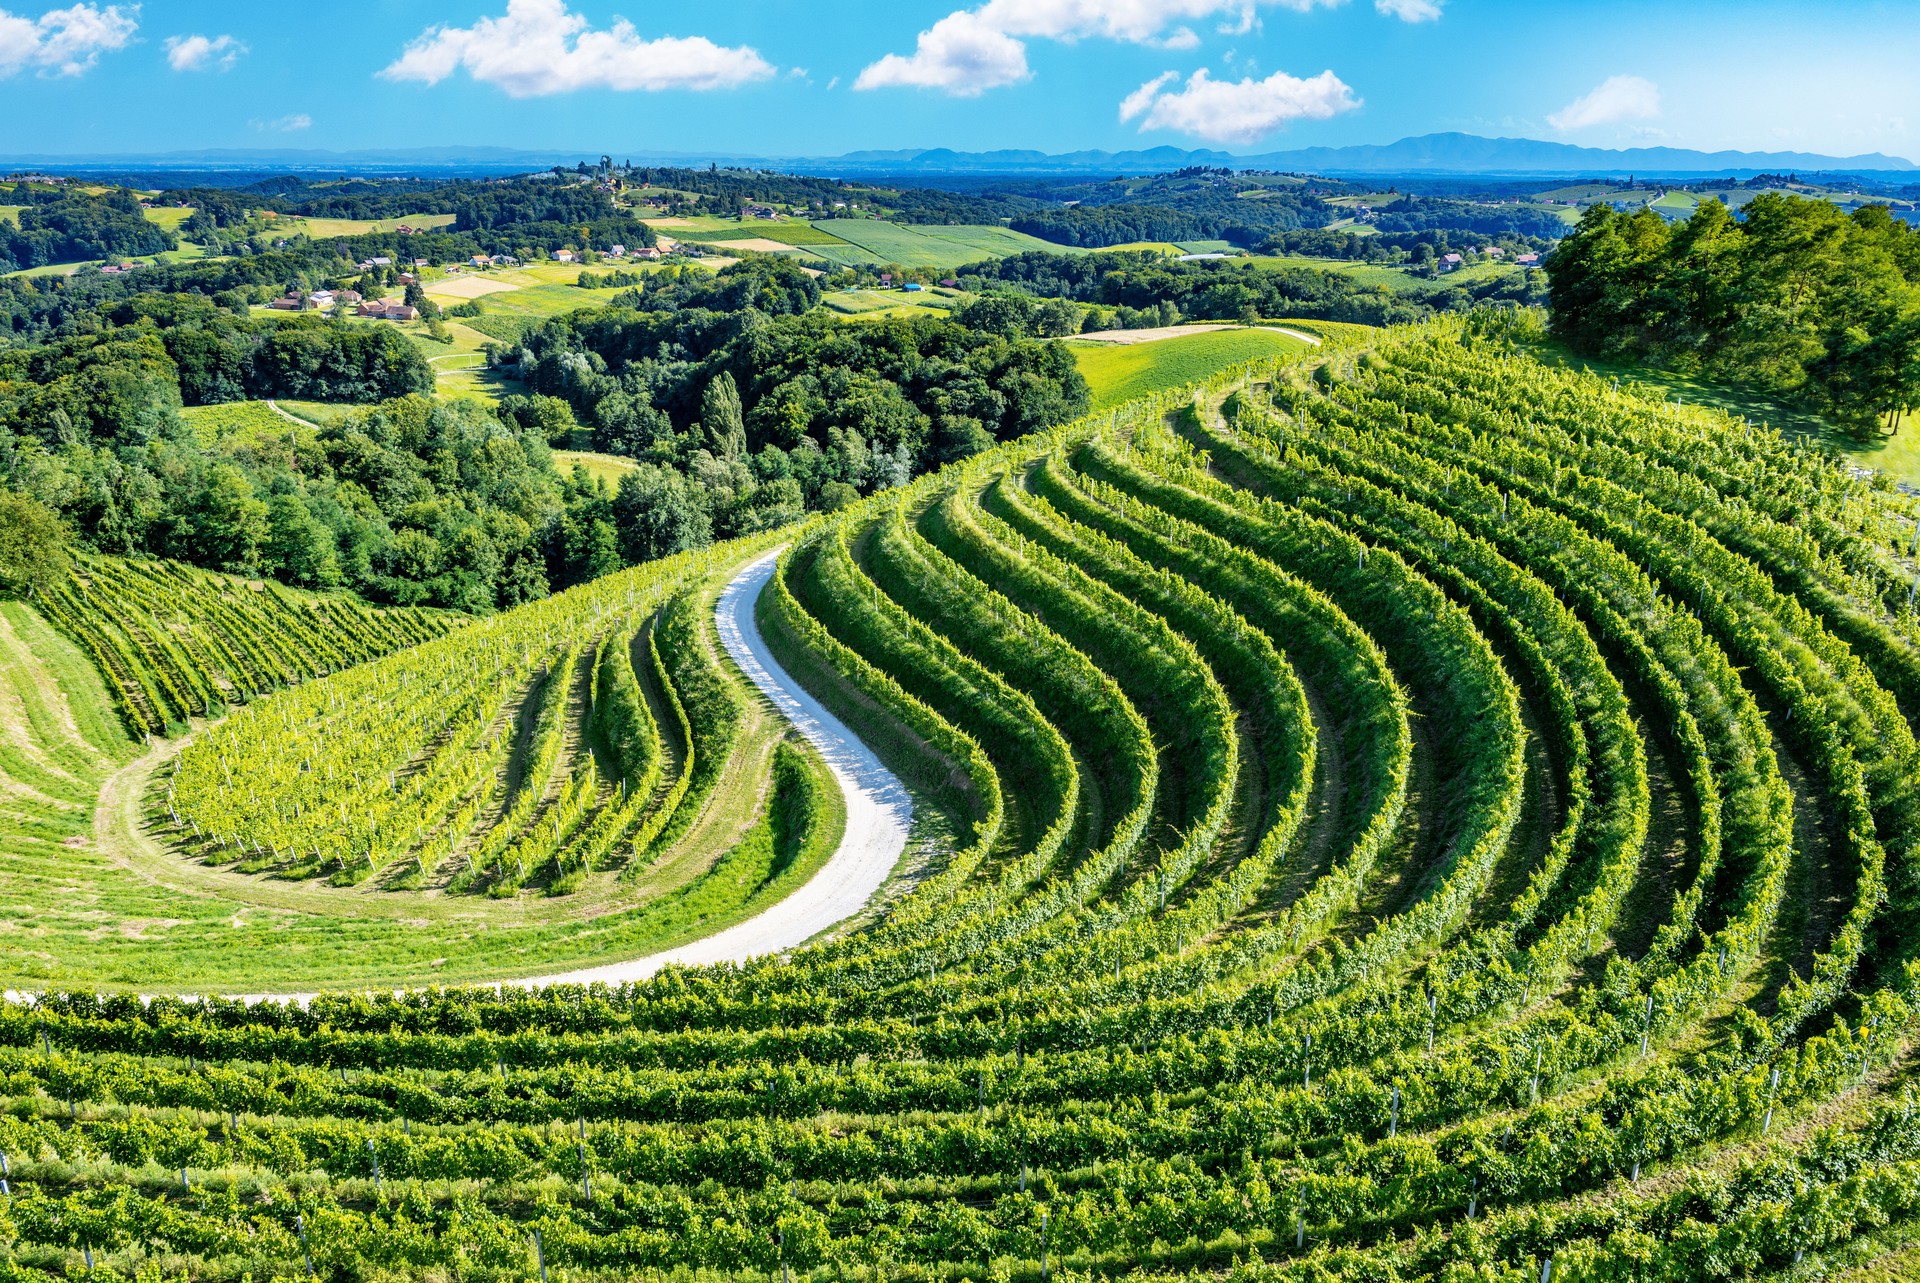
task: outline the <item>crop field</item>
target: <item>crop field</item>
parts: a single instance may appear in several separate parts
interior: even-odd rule
[[[276,223],[276,230],[285,233],[303,233],[315,239],[394,232],[403,224],[415,228],[451,228],[456,216],[452,214],[421,214],[396,218],[374,220],[318,217],[284,217]]]
[[[826,309],[852,317],[867,319],[890,315],[922,315],[946,313],[967,296],[961,291],[936,287],[911,293],[894,290],[849,290],[837,291],[824,295],[822,302]]]
[[[833,246],[805,246],[806,252],[842,265],[953,268],[968,263],[1034,250],[1056,253],[1084,253],[1001,227],[977,225],[901,225],[869,219],[837,219],[818,222],[812,225],[852,245],[851,251]]]
[[[588,451],[554,450],[553,455],[554,469],[569,475],[575,467],[583,468],[593,480],[605,483],[610,490],[616,488],[624,475],[634,470],[636,465],[633,459]]]
[[[1067,340],[1079,369],[1090,385],[1093,410],[1107,410],[1137,398],[1193,383],[1243,361],[1299,351],[1307,347],[1301,341],[1271,330],[1246,328],[1215,330],[1135,344],[1093,343]]]
[[[167,229],[177,231],[184,222],[193,215],[195,209],[170,206],[145,208],[142,213],[147,220]]]
[[[718,243],[747,240],[766,240],[794,247],[842,246],[847,243],[822,226],[801,222],[785,222],[754,219],[738,223],[729,222],[718,228],[675,228],[672,233],[682,240]]]
[[[552,1280],[667,1283],[1087,1283],[1099,1279],[1312,1283],[1896,1277],[1920,1230],[1920,1121],[1910,1100],[1920,1015],[1919,627],[1910,597],[1915,501],[1861,481],[1826,453],[1586,370],[1537,362],[1483,315],[1382,332],[1323,326],[1317,349],[1258,330],[1173,340],[1285,342],[786,529],[624,571],[484,621],[382,611],[168,566],[93,558],[44,601],[0,603],[0,804],[16,817],[0,847],[8,986],[91,990],[0,1005],[7,1259],[20,1278]],[[767,575],[754,618],[778,664],[910,787],[920,856],[856,926],[767,957],[595,986],[506,984],[693,939],[796,892],[855,821],[821,764],[737,668],[715,602],[749,563]],[[357,990],[254,1005],[169,992],[304,993]],[[504,986],[390,991],[438,979]]]

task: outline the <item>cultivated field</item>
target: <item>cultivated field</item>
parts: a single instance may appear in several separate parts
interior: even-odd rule
[[[1191,334],[1162,337],[1140,342],[1065,340],[1073,350],[1076,363],[1091,387],[1094,410],[1106,410],[1134,399],[1196,382],[1232,365],[1260,357],[1271,357],[1305,350],[1310,345],[1273,329],[1207,326]]]
[[[1245,1283],[1898,1276],[1920,1209],[1909,1065],[1920,1025],[1920,796],[1920,637],[1909,595],[1915,505],[1772,433],[1526,356],[1493,319],[1378,332],[1315,325],[1318,347],[1263,329],[1076,349],[1077,360],[1266,342],[1263,355],[986,452],[798,527],[635,568],[480,622],[364,608],[168,566],[89,559],[75,587],[0,608],[3,803],[22,818],[0,845],[11,984],[131,989],[374,989],[293,1006],[75,996],[0,1008],[0,1054],[10,1067],[8,1247],[20,1269],[218,1279],[354,1276],[943,1283],[1211,1276]],[[850,920],[878,870],[838,862],[856,816],[778,709],[795,681],[868,747],[914,810],[902,865]],[[386,985],[614,968],[702,936],[732,965],[590,988],[385,993]],[[769,959],[722,931],[774,905],[836,930],[810,944],[768,928]],[[741,670],[736,639],[758,633],[780,690]]]

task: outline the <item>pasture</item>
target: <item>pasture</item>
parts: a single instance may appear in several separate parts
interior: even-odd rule
[[[1292,355],[1305,351],[1310,346],[1291,336],[1260,328],[1228,328],[1140,343],[1095,343],[1069,339],[1063,340],[1073,352],[1076,364],[1090,385],[1093,411],[1100,412],[1140,398],[1199,381],[1233,365],[1255,359]]]
[[[556,449],[553,453],[553,467],[564,475],[570,475],[576,467],[584,470],[591,479],[605,484],[610,490],[616,489],[621,478],[638,467],[633,460],[622,456],[594,452]]]
[[[451,228],[457,217],[451,214],[421,214],[395,218],[371,220],[321,217],[283,216],[275,221],[275,231],[284,234],[304,234],[315,239],[396,232],[401,225],[417,228]]]

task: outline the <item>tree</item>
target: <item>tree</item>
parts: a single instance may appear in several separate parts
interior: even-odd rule
[[[266,504],[265,537],[261,547],[261,566],[284,582],[311,588],[332,588],[342,581],[332,532],[314,518],[303,499],[294,492],[273,494]]]
[[[28,597],[63,580],[70,570],[66,526],[54,512],[30,496],[14,491],[0,491],[0,586]]]
[[[623,475],[611,505],[620,551],[628,564],[637,564],[712,544],[712,520],[702,493],[684,474],[668,469],[644,464]]]
[[[258,551],[267,534],[268,507],[256,497],[246,477],[235,465],[223,463],[211,469],[190,515],[187,530],[189,560],[237,571],[252,569]]]
[[[732,461],[744,456],[747,447],[744,414],[737,386],[730,372],[723,371],[707,385],[702,397],[700,421],[704,430],[707,447],[715,457]]]

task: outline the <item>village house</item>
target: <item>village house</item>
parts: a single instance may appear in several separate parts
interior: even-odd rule
[[[396,321],[412,321],[418,319],[419,311],[413,306],[397,302],[375,301],[361,305],[356,315],[369,318]]]
[[[355,290],[345,289],[334,293],[333,297],[335,304],[356,305],[363,301],[363,296]]]
[[[575,262],[576,255],[570,250],[562,249],[553,251],[552,256],[553,260],[559,262],[568,263]]]
[[[1539,253],[1529,252],[1515,256],[1514,264],[1529,267],[1537,266],[1540,260]]]
[[[482,254],[477,254],[470,257],[469,261],[469,265],[476,268],[485,268],[493,265],[494,259],[490,256]]]
[[[657,247],[649,246],[634,251],[634,257],[647,260],[657,260],[662,256],[660,251]]]
[[[611,257],[622,258],[628,254],[625,246],[621,244],[616,244],[609,247],[608,253]]]
[[[1440,262],[1442,271],[1453,271],[1460,267],[1464,261],[1460,253],[1448,253],[1441,258]]]

